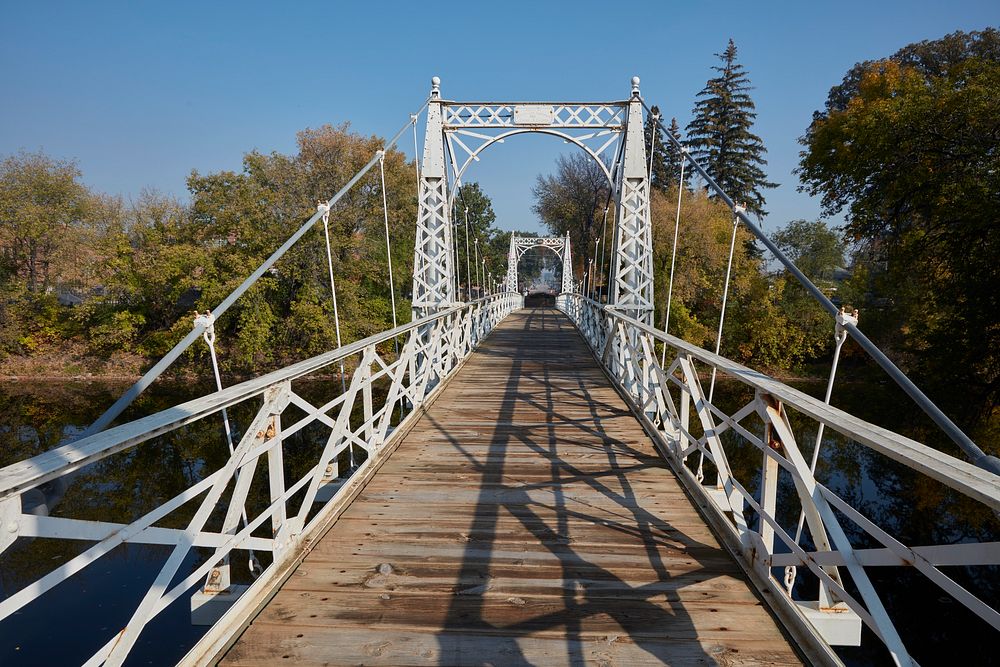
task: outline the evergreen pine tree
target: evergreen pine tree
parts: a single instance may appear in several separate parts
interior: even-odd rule
[[[709,80],[702,91],[693,111],[694,118],[687,127],[688,138],[687,143],[694,157],[702,163],[709,174],[735,202],[745,203],[748,213],[760,216],[765,215],[763,189],[777,187],[776,183],[768,182],[762,167],[767,164],[763,156],[767,152],[761,139],[750,131],[756,116],[754,104],[748,93],[751,88],[749,78],[742,65],[736,63],[737,48],[731,38],[725,52],[717,55],[724,64],[711,67],[720,75]]]
[[[652,156],[646,155],[651,164],[650,183],[652,187],[665,192],[676,179],[670,168],[670,145],[657,121],[662,118],[658,107],[654,105],[644,123],[644,138],[646,150],[650,150],[652,136],[655,130],[655,141],[652,150]]]
[[[667,139],[661,126],[656,125],[656,139],[652,157],[651,186],[665,192],[680,179],[680,171],[683,156],[678,145]],[[657,106],[651,106],[652,115],[648,116],[644,124],[644,134],[647,151],[650,147],[650,138],[657,119],[663,121]],[[676,118],[672,118],[668,131],[678,143],[681,138],[680,130]],[[685,182],[690,174],[685,171]]]
[[[666,151],[667,155],[665,160],[668,172],[671,182],[675,183],[679,181],[681,177],[681,166],[684,160],[684,156],[678,144],[668,140]],[[681,142],[681,132],[676,118],[672,118],[668,131],[671,136],[679,143]],[[690,176],[690,170],[684,170],[684,180],[686,185]]]

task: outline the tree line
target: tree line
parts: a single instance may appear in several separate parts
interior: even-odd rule
[[[202,174],[194,170],[187,179],[190,202],[146,191],[133,200],[92,192],[83,185],[77,165],[39,153],[18,153],[0,161],[0,358],[9,355],[80,355],[99,358],[128,352],[146,359],[159,358],[191,329],[194,312],[213,308],[316,211],[316,204],[338,190],[385,144],[381,137],[357,135],[347,124],[300,131],[294,154],[247,152],[241,170]],[[257,373],[336,346],[328,263],[321,224],[291,250],[263,277],[216,323],[224,370],[241,374]],[[392,317],[380,174],[375,168],[333,207],[329,219],[332,265],[336,283],[342,341],[347,343],[389,328]],[[495,277],[504,273],[509,232],[497,231],[491,201],[476,183],[469,183],[457,192],[455,218],[456,266],[465,292],[470,281],[468,266],[473,265],[471,284],[480,289],[476,277],[492,271]],[[384,159],[386,199],[398,322],[409,321],[416,206],[415,165],[397,150],[388,150]],[[479,268],[466,261],[465,210],[468,209],[470,256],[478,243]],[[203,363],[204,348],[196,344],[185,360]]]

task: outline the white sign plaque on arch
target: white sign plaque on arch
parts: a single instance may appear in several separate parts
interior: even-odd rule
[[[552,105],[524,104],[514,106],[513,111],[515,125],[522,126],[548,126],[553,123],[554,115],[554,111]]]

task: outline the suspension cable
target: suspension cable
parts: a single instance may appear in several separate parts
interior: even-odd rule
[[[202,331],[200,325],[196,327],[180,341],[136,382],[107,410],[81,434],[80,438],[87,437],[103,430],[129,406],[132,402],[197,340]],[[313,227],[320,217],[321,213],[317,212],[294,233],[266,260],[219,304],[213,310],[216,317],[220,317],[261,277],[293,246]],[[335,194],[325,204],[332,206],[345,196],[370,170],[378,159],[377,153]],[[399,129],[385,145],[385,149],[393,147],[413,121],[411,119]],[[432,97],[427,97],[414,115],[419,115],[427,106]]]
[[[203,327],[202,337],[208,347],[217,391],[222,391],[223,387],[215,347],[216,333],[214,328],[215,318],[209,309],[204,314],[200,314],[195,310],[194,327]],[[234,453],[233,432],[229,419],[227,410],[224,406],[221,411],[227,444],[231,457]],[[253,577],[257,578],[263,570],[253,550],[248,547],[248,569]],[[244,529],[248,524],[248,519],[245,504],[241,509],[241,517]],[[234,477],[238,480],[240,474],[237,469]]]
[[[594,300],[596,294],[595,290],[597,278],[600,271],[600,266],[598,265],[597,269],[592,276],[591,283],[590,298]],[[594,251],[592,259],[592,265],[596,263],[598,252],[598,247],[600,239],[595,237],[594,247]]]
[[[859,317],[856,309],[851,313],[847,313],[843,306],[836,318],[834,335],[835,341],[835,349],[824,400],[825,405],[830,405],[833,386],[838,368],[841,350],[848,337],[848,333],[845,327],[846,323],[857,325]],[[820,420],[818,428],[810,463],[810,473],[814,478],[825,428],[825,423]],[[786,589],[790,597],[797,575],[797,568],[793,566],[786,566],[784,580]],[[798,519],[794,542],[799,543],[803,531],[805,515],[801,507]]]
[[[388,219],[387,196],[386,190],[384,164],[385,156],[384,151],[379,163],[380,167],[381,192],[382,198],[384,218],[384,226],[388,267],[392,314],[393,329],[397,328],[396,299],[395,301],[394,280],[391,252]],[[394,346],[398,357],[398,338],[394,337]]]
[[[322,219],[323,223],[330,282],[334,315],[337,344],[338,349],[342,346],[341,337],[337,296],[333,271],[331,248],[328,229],[329,213],[329,205],[321,201],[317,207],[322,213]],[[339,371],[342,388],[342,393],[346,395],[346,380],[345,367],[342,359],[339,364]],[[355,466],[354,449],[353,442],[349,447],[349,466],[352,470]]]
[[[738,214],[734,217],[732,234],[724,286],[719,325],[717,333],[715,348],[715,354],[718,355],[720,351],[730,283],[731,272],[733,261],[736,238],[740,220],[738,212],[746,210],[741,206],[736,206],[733,211]],[[717,373],[717,368],[713,364],[708,402],[711,403],[713,399]]]
[[[419,202],[420,180],[420,157],[418,153],[417,126],[419,112],[416,114],[411,114],[411,121],[413,133],[414,157],[417,192],[418,200]]]
[[[600,251],[601,255],[600,264],[600,272],[604,274],[604,286],[605,292],[607,292],[608,286],[608,277],[610,273],[605,272],[605,258],[607,239],[607,222],[611,193],[611,188],[609,188],[609,192],[608,199],[604,208],[603,222],[602,226]]]
[[[663,332],[668,334],[670,318],[672,298],[672,290],[674,281],[676,257],[679,233],[679,222],[681,211],[682,196],[684,189],[684,177],[685,161],[682,156],[681,163],[680,178],[678,184],[678,196],[675,220],[675,228],[674,232],[668,288],[668,292]],[[661,354],[661,368],[664,366],[666,354],[666,344],[664,344]],[[682,148],[682,153],[687,153],[686,148]]]
[[[317,207],[322,216],[326,250],[334,316],[337,347],[340,348],[342,344],[339,317],[338,303],[333,269],[331,248],[328,225],[329,221],[330,206],[324,202],[319,202]],[[342,385],[342,392],[346,394],[346,386],[345,371],[343,362],[341,360],[340,367],[340,377]]]
[[[456,240],[458,227],[457,218],[457,203],[453,203],[452,208],[452,218],[450,222],[450,229],[453,236],[452,241],[453,264],[455,287],[455,300],[459,299],[461,292],[460,288],[461,280],[459,250],[459,245]]]
[[[650,132],[651,136],[650,141],[650,148],[647,180],[652,186],[652,180],[654,160],[655,142],[656,135],[658,132],[658,125],[656,124],[659,119],[659,113],[651,113],[651,117],[653,122],[650,126]]]
[[[467,267],[466,281],[467,285],[467,295],[468,301],[472,301],[471,288],[471,264],[469,242],[469,209],[466,204],[464,208],[465,234],[466,261]]]
[[[477,281],[479,284],[478,298],[482,298],[484,295],[484,281],[481,275],[481,269],[486,268],[480,266],[479,243],[478,235],[474,240],[475,254],[475,260],[477,268]],[[483,261],[485,264],[485,259]]]
[[[616,216],[612,216],[609,232],[611,238],[612,250],[608,253],[607,272],[607,280],[608,284],[606,298],[607,303],[611,304],[612,295],[615,289],[616,274],[615,259],[615,238],[617,230],[617,209]]]
[[[608,280],[611,274],[611,270],[605,271],[605,259],[607,240],[607,226],[608,214],[615,184],[611,183],[609,188],[604,209],[601,239],[601,271],[604,272],[605,293],[609,289]],[[606,301],[610,301],[610,295],[606,293],[605,297]]]

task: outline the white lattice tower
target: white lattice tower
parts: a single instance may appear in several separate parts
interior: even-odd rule
[[[430,314],[455,302],[455,295],[451,224],[449,216],[448,189],[440,92],[440,79],[433,77],[431,99],[427,108],[425,137],[420,175],[417,224],[414,253],[413,293],[412,308],[414,319]]]
[[[517,243],[519,238],[512,234],[510,243],[506,281],[506,289],[510,292],[518,292],[518,286],[517,271],[519,256],[518,245]]]
[[[628,103],[622,164],[616,189],[617,220],[614,247],[615,247],[610,302],[630,316],[652,326],[653,288],[651,225],[649,217],[649,186],[642,120],[642,105],[639,93],[639,77],[632,77],[632,97]]]
[[[562,253],[562,293],[573,293],[573,275],[571,247],[569,232],[567,231]]]

